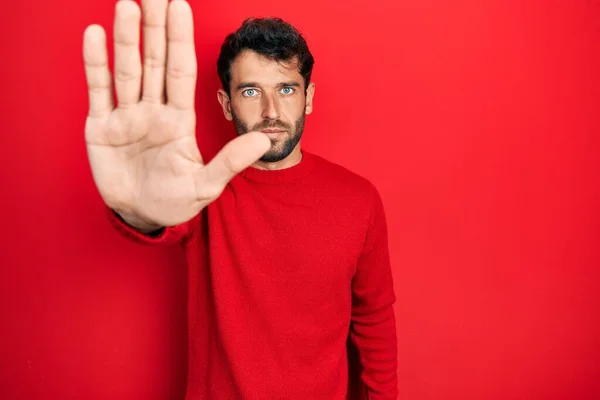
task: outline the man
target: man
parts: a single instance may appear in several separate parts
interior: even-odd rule
[[[348,385],[348,361],[346,346],[348,336],[356,346],[368,400],[397,398],[397,349],[393,304],[395,300],[388,251],[386,222],[382,202],[377,190],[368,180],[301,148],[305,116],[312,111],[315,86],[310,79],[314,60],[302,36],[290,25],[279,19],[249,19],[225,40],[216,66],[223,86],[217,95],[226,118],[234,123],[238,136],[224,147],[209,163],[204,163],[196,143],[194,101],[196,65],[191,7],[185,0],[142,0],[142,10],[131,0],[117,2],[114,27],[116,108],[112,95],[112,78],[107,65],[106,35],[100,26],[90,25],[84,34],[84,57],[91,105],[84,132],[93,176],[114,227],[131,239],[146,244],[182,244],[190,270],[189,330],[189,361],[187,399],[345,399]],[[139,52],[139,24],[144,15],[144,39],[143,62]]]

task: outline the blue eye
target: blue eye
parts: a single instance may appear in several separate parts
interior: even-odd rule
[[[241,93],[246,97],[254,97],[257,91],[254,89],[246,89],[248,90],[245,90]]]
[[[295,90],[291,87],[286,87],[282,88],[283,95],[284,94],[292,94],[294,91]]]

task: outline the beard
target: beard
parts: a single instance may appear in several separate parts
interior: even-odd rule
[[[271,148],[260,159],[260,161],[272,163],[281,161],[290,155],[301,139],[304,129],[304,125],[305,115],[303,114],[296,120],[293,126],[280,120],[264,120],[257,124],[251,127],[241,119],[232,111],[233,122],[238,136],[253,131],[260,131],[267,128],[277,128],[286,130],[282,133],[283,137],[278,139],[271,138]]]

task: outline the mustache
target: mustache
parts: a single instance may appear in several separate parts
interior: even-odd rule
[[[274,121],[264,121],[258,124],[253,127],[252,131],[259,131],[263,129],[272,128],[277,128],[284,129],[289,131],[291,128],[290,126],[282,121],[278,120]]]

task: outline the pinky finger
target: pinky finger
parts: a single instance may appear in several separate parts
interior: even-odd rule
[[[89,99],[89,116],[93,118],[100,118],[108,115],[114,109],[114,103],[112,91],[112,80],[108,63],[108,56],[106,40],[106,34],[103,28],[98,25],[89,25],[84,32],[83,50],[83,54]]]

